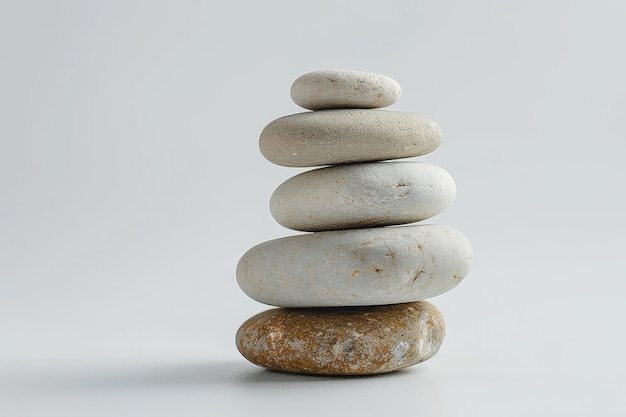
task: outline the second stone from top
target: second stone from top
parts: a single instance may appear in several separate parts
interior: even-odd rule
[[[278,165],[293,167],[304,167],[406,158],[427,154],[437,149],[441,142],[441,130],[435,122],[424,116],[414,113],[384,110],[366,109],[345,109],[341,110],[324,110],[294,114],[278,118],[267,125],[261,133],[259,140],[260,151],[266,159]]]

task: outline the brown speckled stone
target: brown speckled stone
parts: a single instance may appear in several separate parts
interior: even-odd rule
[[[295,309],[276,308],[261,313],[247,320],[239,329],[236,336],[236,344],[243,356],[254,364],[274,370],[287,372],[332,375],[363,375],[389,372],[417,364],[430,358],[437,352],[442,343],[445,331],[443,319],[434,306],[423,300],[411,303],[382,306]]]

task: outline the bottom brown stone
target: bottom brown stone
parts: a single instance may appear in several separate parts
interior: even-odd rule
[[[239,329],[236,336],[237,347],[243,356],[254,364],[274,370],[287,372],[334,375],[363,375],[389,372],[417,364],[430,358],[437,352],[442,343],[445,334],[443,318],[434,306],[424,300],[410,303],[381,306],[324,308],[276,308],[261,313],[247,320]]]

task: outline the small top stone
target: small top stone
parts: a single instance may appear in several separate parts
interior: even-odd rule
[[[302,75],[293,82],[290,92],[291,97],[296,104],[304,108],[312,110],[347,108],[379,108],[389,106],[397,101],[401,93],[401,88],[398,82],[387,76],[369,72],[346,70],[327,70],[325,71],[315,71]]]

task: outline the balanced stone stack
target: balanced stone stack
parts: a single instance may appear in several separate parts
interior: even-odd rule
[[[311,233],[277,239],[259,244],[244,254],[237,267],[237,283],[250,298],[278,308],[253,316],[237,331],[236,344],[242,355],[255,364],[278,371],[336,375],[357,375],[389,372],[419,363],[431,357],[438,351],[444,336],[444,322],[438,310],[423,299],[443,294],[459,284],[469,271],[472,255],[471,246],[462,233],[449,226],[414,224],[442,212],[455,199],[455,182],[447,172],[435,165],[413,161],[387,161],[423,155],[434,151],[441,142],[441,131],[436,123],[419,114],[375,109],[392,105],[400,96],[400,84],[386,76],[358,71],[317,71],[300,76],[291,86],[291,96],[295,103],[312,111],[281,117],[266,126],[260,136],[260,150],[268,160],[279,165],[293,167],[329,166],[307,171],[288,179],[276,189],[270,200],[271,213],[276,221],[287,228]]]

